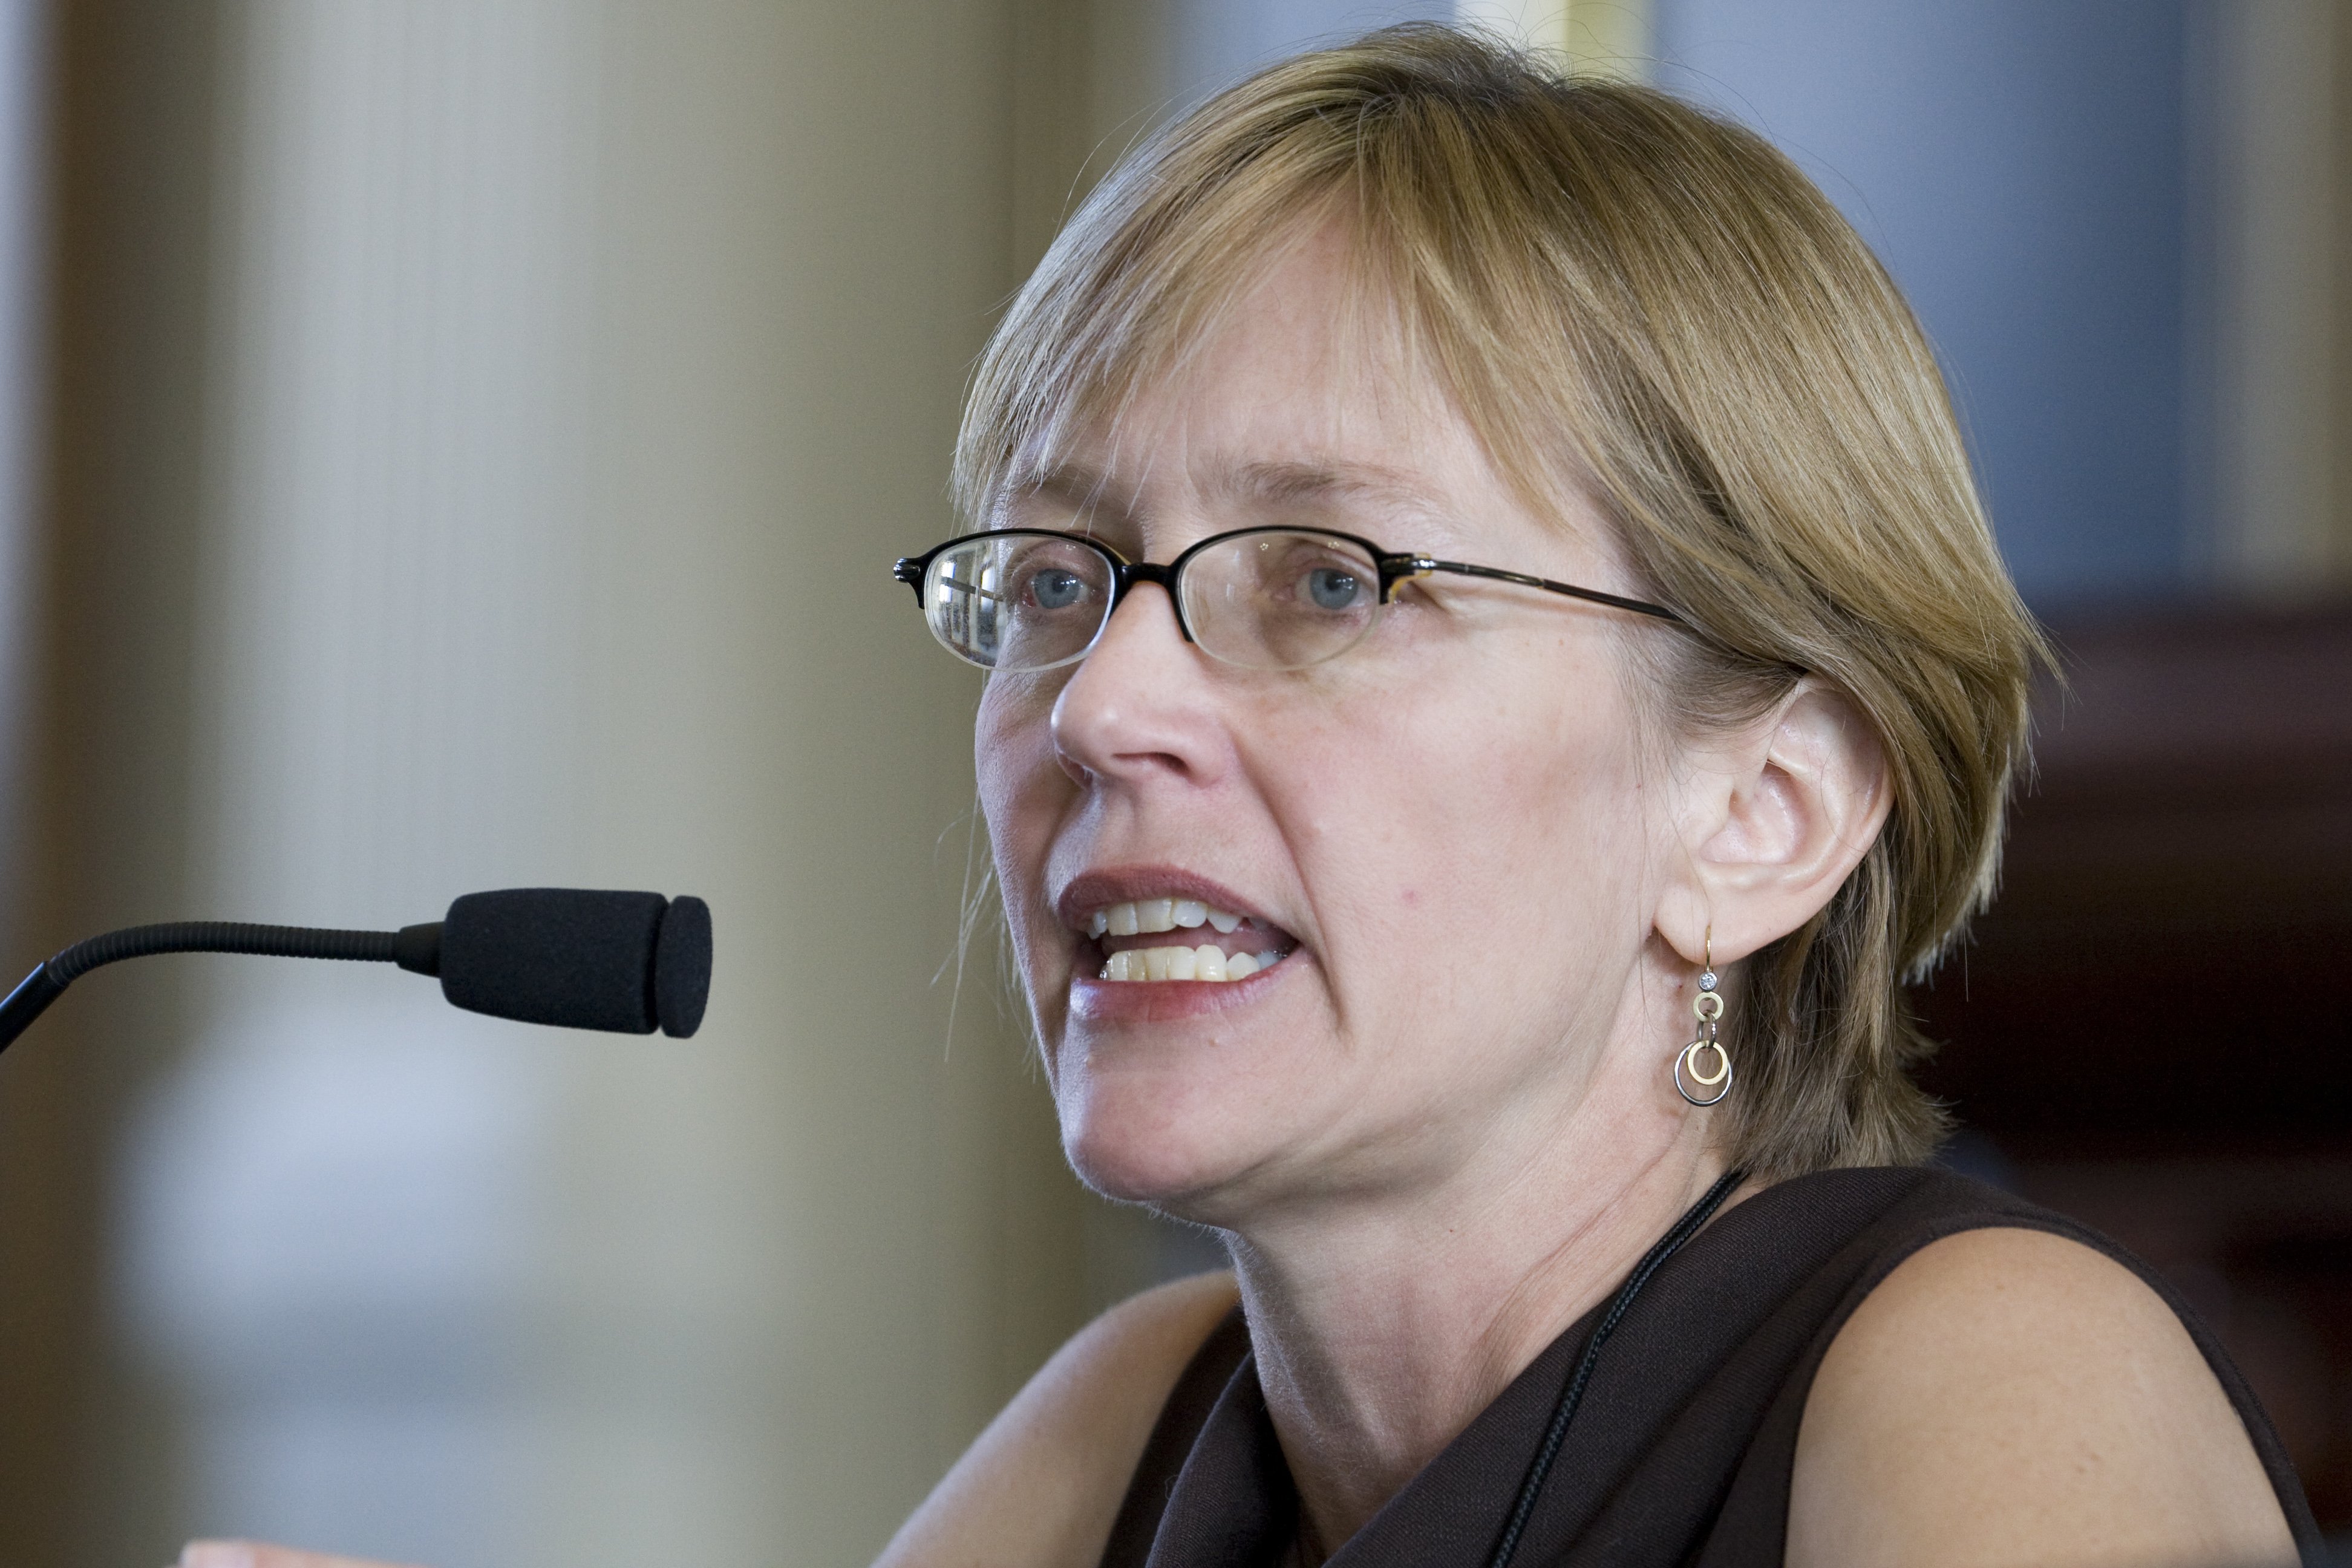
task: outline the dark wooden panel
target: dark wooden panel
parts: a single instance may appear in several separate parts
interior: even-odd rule
[[[2042,693],[2038,775],[2017,808],[2001,893],[1967,945],[1916,997],[1930,1033],[1948,1043],[1925,1077],[1968,1121],[2018,1153],[2323,1144],[2352,1139],[2339,1058],[2352,1038],[2344,982],[2352,943],[2352,607],[2290,614],[2158,615],[2063,630],[2069,689]]]

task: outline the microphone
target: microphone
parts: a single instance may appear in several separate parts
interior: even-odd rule
[[[658,893],[558,889],[520,889],[467,894],[453,901],[443,920],[385,932],[210,921],[145,925],[108,932],[68,947],[38,966],[0,1003],[0,1050],[5,1050],[76,978],[103,964],[156,953],[202,952],[392,963],[409,972],[439,977],[446,999],[466,1010],[523,1022],[615,1032],[690,1037],[699,1026],[708,999],[712,948],[710,910],[699,898],[666,899]]]

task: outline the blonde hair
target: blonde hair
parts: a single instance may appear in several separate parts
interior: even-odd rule
[[[1700,731],[1760,718],[1808,675],[1844,694],[1876,728],[1893,780],[1891,815],[1874,846],[1819,915],[1745,963],[1738,1002],[1738,1085],[1719,1135],[1732,1162],[1768,1180],[1833,1166],[1912,1163],[1930,1153],[1945,1124],[1906,1070],[1931,1048],[1907,1017],[1900,987],[1931,967],[1993,887],[2008,784],[2025,756],[2028,685],[2044,650],[1999,560],[1938,372],[1918,326],[1876,259],[1809,180],[1759,137],[1654,89],[1564,77],[1538,59],[1451,28],[1412,26],[1283,62],[1214,98],[1134,153],[1081,206],[1012,306],[981,363],[958,446],[956,491],[968,517],[983,517],[1013,468],[1179,362],[1314,212],[1351,215],[1360,259],[1512,481],[1539,506],[1582,493],[1613,522],[1643,592],[1680,610],[1699,635],[1652,637],[1654,684],[1671,722]]]

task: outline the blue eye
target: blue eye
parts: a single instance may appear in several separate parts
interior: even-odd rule
[[[1041,608],[1051,610],[1066,608],[1076,603],[1084,595],[1086,584],[1079,575],[1065,569],[1052,568],[1040,571],[1030,578],[1030,597]]]
[[[1358,574],[1338,567],[1318,567],[1307,572],[1306,584],[1310,599],[1318,608],[1328,611],[1341,611],[1354,606],[1361,595],[1364,584]]]

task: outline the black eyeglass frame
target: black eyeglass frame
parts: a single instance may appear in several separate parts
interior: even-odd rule
[[[893,568],[894,578],[909,585],[929,619],[925,586],[930,563],[942,553],[981,537],[1038,537],[1066,540],[1093,550],[1112,563],[1110,602],[1104,611],[1101,627],[1106,627],[1132,586],[1140,583],[1157,584],[1167,594],[1185,642],[1199,647],[1186,616],[1180,590],[1181,574],[1194,558],[1213,546],[1257,534],[1314,534],[1338,540],[1360,548],[1371,558],[1379,574],[1378,605],[1390,605],[1397,584],[1439,574],[1449,574],[1508,583],[1650,616],[1687,627],[1691,625],[1680,613],[1653,603],[1499,568],[1443,560],[1419,552],[1389,551],[1360,536],[1330,529],[1281,525],[1258,525],[1215,534],[1198,541],[1165,565],[1128,561],[1110,546],[1091,535],[1053,530],[1024,528],[977,531],[947,541],[919,555],[898,558]],[[1087,648],[1065,662],[1075,662],[1094,646],[1091,639]]]

